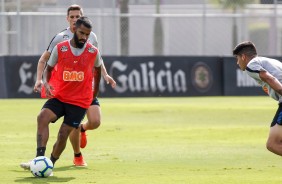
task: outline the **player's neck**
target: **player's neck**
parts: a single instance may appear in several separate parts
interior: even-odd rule
[[[77,48],[77,44],[76,46],[74,39],[71,39],[70,41],[70,45],[75,48]]]

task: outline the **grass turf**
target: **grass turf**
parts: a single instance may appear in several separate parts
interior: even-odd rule
[[[0,167],[1,183],[92,183],[103,184],[107,183],[116,184],[120,183],[145,184],[177,184],[227,184],[270,184],[281,183],[282,179],[281,173],[282,165],[281,158],[266,150],[265,145],[268,134],[270,123],[278,106],[276,102],[267,97],[190,97],[186,98],[99,98],[102,109],[102,125],[98,130],[88,131],[88,145],[82,152],[88,164],[88,168],[76,168],[72,166],[73,153],[70,142],[56,164],[53,177],[45,178],[35,178],[28,172],[21,169],[18,163],[30,160],[35,156],[36,144],[36,117],[45,100],[39,99],[0,99],[0,112],[1,116],[0,123],[0,155],[2,167]],[[50,126],[50,136],[45,156],[49,156],[62,119]]]

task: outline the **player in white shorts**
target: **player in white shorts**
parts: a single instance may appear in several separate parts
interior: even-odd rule
[[[70,141],[72,145],[74,152],[74,158],[73,162],[75,166],[87,166],[87,163],[85,162],[80,150],[80,148],[84,148],[87,143],[87,139],[85,131],[87,130],[91,130],[95,129],[99,127],[101,122],[101,111],[98,99],[96,97],[87,111],[87,121],[84,123],[77,129],[70,134]],[[53,48],[60,42],[73,38],[74,27],[77,19],[83,15],[83,9],[78,5],[74,4],[69,7],[67,11],[67,20],[69,23],[69,27],[56,35],[51,41],[46,51],[43,53],[38,62],[37,71],[37,77],[34,89],[35,92],[40,92],[42,83],[42,77],[43,71],[50,56]],[[114,88],[116,85],[116,83],[112,77],[108,75],[105,67],[103,61],[101,67],[102,71],[102,75],[106,82]],[[88,41],[96,47],[98,48],[98,42],[95,33],[91,32]],[[19,166],[26,169],[29,169],[29,163],[23,163]]]
[[[265,57],[261,57],[257,55],[256,47],[251,41],[246,41],[239,44],[235,47],[233,51],[233,55],[237,58],[237,63],[242,71],[246,71],[247,74],[254,79],[257,83],[261,85],[264,91],[272,98],[277,101],[279,106],[274,117],[270,126],[270,130],[268,139],[266,145],[267,149],[272,152],[278,155],[282,156],[282,63],[275,59]]]

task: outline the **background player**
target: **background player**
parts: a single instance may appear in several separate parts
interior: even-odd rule
[[[263,57],[258,57],[255,45],[251,41],[246,41],[239,44],[235,47],[233,51],[233,55],[237,58],[237,63],[242,71],[246,71],[247,74],[258,82],[268,94],[271,97],[275,100],[279,102],[279,106],[271,124],[269,135],[266,146],[268,150],[278,155],[282,156],[282,95],[282,63],[279,61],[274,59]]]

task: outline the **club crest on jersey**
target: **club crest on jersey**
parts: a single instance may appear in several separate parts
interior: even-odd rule
[[[68,47],[66,46],[62,46],[60,50],[63,52],[64,52],[68,51]]]
[[[69,35],[63,35],[63,39],[66,40],[68,40],[69,39]]]
[[[89,47],[88,50],[88,52],[93,53],[95,52],[95,49],[93,47]]]

